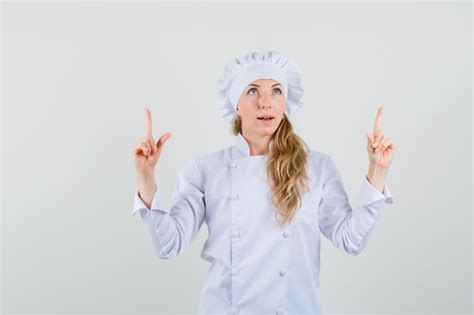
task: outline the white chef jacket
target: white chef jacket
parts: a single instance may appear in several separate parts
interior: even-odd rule
[[[173,195],[173,204],[168,210],[158,192],[154,195],[150,209],[145,206],[136,189],[132,216],[139,212],[156,255],[164,260],[175,257],[191,244],[204,221],[208,228],[208,236],[201,253],[201,258],[212,263],[202,288],[199,309],[199,314],[280,314],[303,313],[320,314],[319,289],[320,253],[320,231],[337,248],[350,255],[357,255],[363,250],[377,222],[384,203],[393,203],[389,188],[385,182],[383,194],[364,178],[361,184],[355,205],[351,207],[339,172],[330,156],[317,150],[311,150],[307,168],[310,179],[310,190],[303,194],[301,207],[296,213],[293,221],[289,226],[279,227],[265,173],[267,155],[249,156],[249,147],[243,136],[239,134],[234,145],[210,154],[202,155],[190,160],[179,172],[176,191]]]

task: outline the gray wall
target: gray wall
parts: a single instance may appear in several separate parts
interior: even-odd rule
[[[313,148],[332,155],[341,171],[352,202],[368,167],[365,132],[372,131],[377,106],[385,105],[383,128],[399,147],[387,179],[396,203],[384,208],[373,238],[360,256],[350,257],[336,250],[325,238],[322,245],[321,294],[323,312],[358,312],[397,313],[468,312],[472,311],[472,91],[471,30],[472,12],[471,3],[299,3],[131,3],[108,2],[25,3],[3,2],[2,21],[3,154],[2,193],[2,309],[3,313],[134,312],[196,312],[202,283],[209,266],[199,255],[208,231],[205,224],[192,246],[176,259],[167,261],[155,257],[140,218],[130,216],[136,183],[131,151],[145,131],[144,107],[152,109],[155,139],[166,132],[172,133],[156,170],[158,189],[170,206],[178,171],[190,157],[215,151],[234,143],[228,124],[217,112],[217,79],[227,61],[249,50],[277,49],[293,58],[305,74],[305,106],[292,118],[296,131]]]

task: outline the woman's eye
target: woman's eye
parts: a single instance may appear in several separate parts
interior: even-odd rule
[[[250,94],[251,91],[254,90],[256,91],[256,88],[252,88],[248,90],[248,94]]]
[[[258,91],[257,90],[256,88],[252,88],[248,90],[248,94],[249,94],[254,95],[252,94],[251,94],[253,90],[254,91]],[[282,92],[280,88],[276,88],[275,87],[274,92],[275,90],[278,91],[279,94],[282,94]]]

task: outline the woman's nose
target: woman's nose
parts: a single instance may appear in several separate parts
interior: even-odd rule
[[[272,105],[272,101],[271,96],[267,95],[261,95],[263,96],[259,97],[258,103],[259,107],[271,107]]]

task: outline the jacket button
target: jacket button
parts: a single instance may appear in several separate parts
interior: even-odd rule
[[[286,238],[288,238],[290,234],[288,231],[284,231],[283,236]]]
[[[237,166],[236,162],[232,162],[228,165],[233,168],[237,167]]]
[[[239,270],[237,268],[233,268],[232,271],[232,275],[234,276],[238,276],[239,274]]]
[[[240,236],[240,232],[239,229],[233,229],[232,232],[232,237],[238,237]]]
[[[285,276],[286,272],[283,270],[279,272],[280,276],[283,276],[281,277]]]
[[[277,315],[284,315],[285,313],[286,312],[282,309],[278,309],[276,312]]]
[[[237,307],[233,307],[231,313],[233,315],[237,315],[239,313],[239,309]]]

